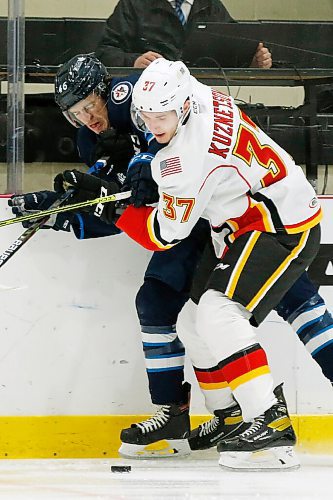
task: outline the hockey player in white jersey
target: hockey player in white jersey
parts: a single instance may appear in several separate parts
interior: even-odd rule
[[[219,384],[225,384],[224,408],[232,407],[233,397],[238,401],[245,421],[253,423],[236,437],[219,442],[220,464],[226,466],[241,466],[244,454],[270,449],[278,460],[273,466],[294,467],[298,463],[292,452],[295,436],[283,396],[277,398],[273,391],[273,382],[265,352],[258,342],[252,325],[257,326],[276,305],[314,258],[319,248],[321,211],[315,192],[291,157],[251,121],[235,104],[233,99],[200,83],[192,77],[183,63],[158,59],[143,72],[133,91],[133,112],[138,124],[153,133],[159,143],[165,144],[152,161],[152,175],[159,187],[159,205],[138,208],[128,207],[116,224],[143,246],[152,250],[167,250],[188,235],[200,216],[210,221],[215,251],[220,260],[210,276],[196,311],[195,338],[193,334],[192,356],[208,373],[211,368],[219,377]],[[191,349],[190,335],[187,339],[187,348]]]
[[[208,383],[219,388],[219,409],[232,409],[236,399],[240,405],[244,419],[252,424],[234,438],[219,443],[220,463],[226,465],[240,464],[240,455],[268,449],[275,450],[278,460],[272,466],[291,467],[298,463],[291,452],[295,437],[281,390],[273,392],[273,383],[265,353],[257,341],[254,329],[277,304],[314,258],[319,246],[319,225],[321,210],[313,189],[288,154],[268,137],[244,114],[235,106],[232,98],[201,84],[191,77],[184,63],[159,59],[143,72],[133,91],[133,116],[138,125],[151,132],[163,147],[152,160],[152,174],[159,188],[159,201],[157,206],[128,207],[115,224],[144,247],[156,251],[168,250],[188,235],[200,216],[210,221],[215,251],[219,259],[217,266],[207,277],[207,285],[197,308],[195,328],[186,340],[186,348],[201,377],[200,386]],[[97,215],[105,222],[115,222],[115,212],[110,203]],[[133,196],[140,188],[138,176],[133,179],[131,162],[127,173]]]

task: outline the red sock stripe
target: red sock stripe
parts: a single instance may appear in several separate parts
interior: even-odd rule
[[[223,369],[216,367],[216,369],[205,370],[201,370],[196,368],[194,368],[196,377],[199,383],[216,383],[225,382],[225,378],[223,374]]]
[[[264,350],[260,346],[258,349],[252,352],[248,353],[239,353],[240,355],[239,359],[234,360],[227,364],[222,368],[223,374],[228,383],[230,383],[237,378],[250,373],[252,371],[263,367],[268,366],[267,358]]]

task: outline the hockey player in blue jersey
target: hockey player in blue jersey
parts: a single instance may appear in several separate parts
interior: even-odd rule
[[[130,456],[150,456],[145,447],[162,439],[170,441],[170,449],[184,454],[188,453],[187,437],[192,450],[208,448],[215,445],[218,440],[238,430],[241,420],[240,408],[236,405],[227,410],[218,411],[218,402],[211,396],[213,391],[204,391],[207,407],[214,415],[211,420],[190,432],[189,417],[188,384],[184,383],[184,362],[185,350],[177,335],[175,326],[179,312],[188,298],[193,274],[209,233],[208,225],[202,220],[187,239],[167,252],[154,252],[146,271],[143,284],[137,295],[136,306],[141,327],[143,348],[152,402],[160,407],[155,415],[146,421],[136,424],[122,432],[122,452]],[[149,155],[154,155],[159,147],[151,137],[144,136],[134,125],[130,117],[130,110],[132,89],[139,76],[134,74],[127,78],[112,78],[102,64],[90,55],[81,55],[70,60],[59,69],[56,81],[56,101],[65,115],[78,129],[78,147],[81,159],[95,171],[91,179],[89,175],[89,191],[98,196],[102,185],[115,192],[121,190],[130,158],[136,153],[130,164],[129,174],[131,178],[137,179],[137,188],[131,201],[137,206],[156,201],[156,188],[149,174]],[[321,368],[326,377],[333,383],[332,357],[333,353],[333,320],[317,290],[304,273],[289,291],[276,309],[278,314],[290,323]],[[94,215],[94,208],[89,212],[59,214],[51,223],[56,230],[73,230],[77,238],[82,239],[119,234],[115,224],[107,224]],[[29,210],[46,209],[59,194],[45,191],[14,197],[11,201],[14,210],[19,216]],[[87,196],[87,176],[77,171],[68,171],[54,179],[58,191],[63,190],[63,180],[76,187],[79,195]],[[104,156],[105,162],[96,162]]]
[[[180,439],[180,445],[187,454],[190,450],[187,439],[190,433],[189,410],[189,384],[184,383],[184,348],[177,336],[175,326],[178,314],[187,300],[195,267],[209,235],[209,229],[205,221],[200,221],[188,239],[167,255],[154,252],[145,273],[144,282],[136,296],[136,307],[141,327],[143,347],[152,403],[162,406],[167,417],[162,419],[166,438]],[[89,179],[99,183],[106,178],[114,191],[121,191],[130,158],[136,151],[135,164],[149,170],[149,159],[159,147],[155,140],[136,129],[131,119],[130,110],[132,88],[139,74],[124,78],[112,78],[100,61],[90,55],[79,55],[62,65],[57,74],[55,99],[67,119],[78,128],[77,142],[80,158],[95,172]],[[79,239],[114,235],[120,232],[115,225],[102,222],[91,213],[81,212],[73,214],[68,212],[57,216],[51,223],[55,230],[72,230]],[[22,214],[27,210],[46,209],[59,194],[55,192],[46,191],[13,197],[10,202],[15,213]],[[136,440],[147,434],[148,444],[157,440],[154,433],[146,433],[144,423],[142,434],[138,426],[134,431]],[[55,188],[60,192],[63,188],[63,174],[55,178]],[[80,172],[67,172],[67,181],[80,180]],[[158,192],[152,188],[149,201],[153,202]],[[138,204],[140,195],[133,201]],[[177,449],[175,453],[180,454],[183,450]],[[149,175],[147,183],[151,189]],[[158,430],[160,424],[158,416]],[[102,157],[104,161],[98,162]]]

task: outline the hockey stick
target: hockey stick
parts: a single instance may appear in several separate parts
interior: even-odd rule
[[[131,197],[131,191],[125,191],[127,192],[122,192],[103,197],[101,197],[72,204],[58,206],[54,208],[50,208],[46,210],[29,214],[19,217],[4,220],[0,221],[0,227],[31,220],[35,220],[46,217],[63,212],[74,210],[76,210],[101,203],[105,203],[117,201],[125,199]]]
[[[2,267],[18,250],[20,248],[46,223],[50,216],[46,216],[39,219],[35,222],[20,235],[0,256],[0,267]],[[56,200],[50,207],[50,209],[57,208],[72,195],[74,190],[68,190]]]
[[[10,246],[7,250],[0,255],[0,267],[2,267],[14,254],[24,244],[50,219],[50,215],[45,215],[44,210],[43,212],[44,216],[35,220],[30,227],[19,236]],[[66,200],[70,198],[75,191],[75,188],[70,188],[62,194],[59,198],[52,203],[48,209],[49,210],[55,209],[63,204]],[[97,161],[96,164],[89,168],[88,172],[89,174],[95,172],[94,168],[95,168],[98,163]],[[36,219],[36,211],[32,215],[32,219]],[[104,164],[105,167],[105,161]]]

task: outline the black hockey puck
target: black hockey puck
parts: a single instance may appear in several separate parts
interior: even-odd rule
[[[130,472],[131,470],[131,466],[129,465],[123,465],[119,466],[111,466],[111,472],[118,473]]]

